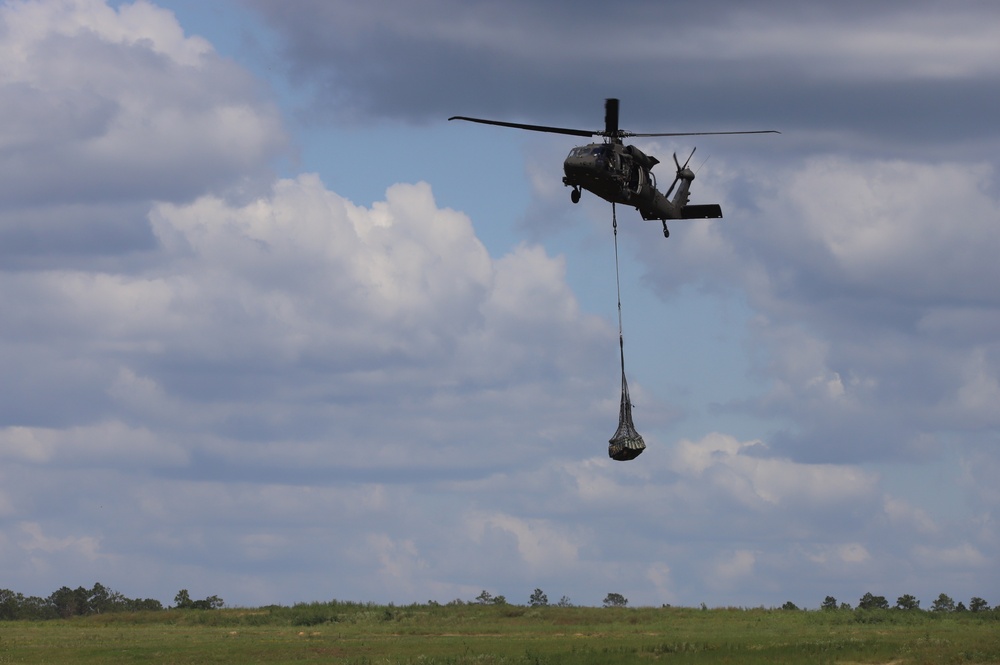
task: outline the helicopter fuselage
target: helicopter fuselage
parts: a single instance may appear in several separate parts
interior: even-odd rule
[[[651,169],[660,162],[655,157],[649,156],[634,146],[613,142],[604,142],[575,147],[564,161],[564,184],[574,188],[572,199],[576,203],[579,199],[579,190],[584,189],[607,201],[635,207],[645,220],[661,220],[687,218],[685,209],[689,196],[689,187],[694,175],[687,167],[678,172],[678,191],[672,200],[657,189],[655,176]]]

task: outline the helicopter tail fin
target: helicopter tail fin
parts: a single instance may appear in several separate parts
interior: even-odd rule
[[[698,219],[723,218],[720,204],[702,204],[700,205],[685,205],[681,210],[681,219]]]

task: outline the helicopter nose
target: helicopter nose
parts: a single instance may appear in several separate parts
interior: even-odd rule
[[[594,165],[591,160],[569,157],[564,161],[564,172],[566,176],[571,178],[576,177],[583,176],[593,171]]]

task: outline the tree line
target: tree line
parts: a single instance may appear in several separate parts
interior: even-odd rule
[[[174,606],[166,607],[157,599],[130,598],[97,582],[92,588],[79,587],[74,589],[64,586],[46,597],[28,596],[5,589],[0,589],[0,620],[30,620],[67,619],[72,617],[117,612],[162,611],[167,609],[190,610],[214,610],[224,607],[224,601],[215,595],[199,600],[192,599],[188,590],[182,589],[174,596]],[[856,610],[884,610],[921,611],[920,600],[910,594],[901,595],[894,606],[883,596],[868,592],[861,597],[856,606]],[[972,597],[967,607],[962,601],[957,602],[945,593],[941,593],[931,604],[929,611],[937,613],[966,612],[991,612],[990,604],[981,597]],[[471,602],[478,604],[508,605],[507,597],[484,591]],[[838,601],[834,596],[826,596],[819,609],[823,611],[855,610],[849,603]],[[540,588],[536,588],[529,597],[527,605],[533,607],[550,606],[548,596]],[[608,593],[603,601],[603,607],[628,607],[628,599],[620,593]],[[553,606],[572,607],[573,603],[564,595]],[[782,610],[800,610],[795,604],[789,601],[782,606]],[[448,604],[466,604],[457,599]],[[434,601],[428,601],[428,605],[439,605]],[[703,602],[700,608],[709,609]],[[992,610],[1000,611],[1000,605]]]
[[[920,610],[920,600],[910,594],[904,594],[897,599],[895,606],[891,606],[886,598],[866,592],[857,603],[857,610]],[[991,610],[990,605],[982,597],[972,597],[967,607],[962,601],[956,602],[945,593],[941,593],[931,604],[930,611],[942,613],[955,612],[987,612]],[[824,611],[837,610],[850,610],[855,609],[847,602],[838,602],[834,596],[826,596],[819,608]],[[627,607],[628,599],[621,594],[612,592],[607,594],[601,604],[605,607]],[[536,588],[530,596],[527,604],[532,607],[549,606],[548,596],[540,588]],[[481,604],[507,604],[507,599],[502,595],[494,596],[484,589],[474,602]],[[569,607],[573,605],[567,596],[563,596],[556,605],[562,607]],[[786,610],[798,610],[801,609],[789,600],[780,608]],[[708,610],[703,602],[700,608]],[[1000,606],[993,609],[1000,610]]]
[[[862,596],[857,605],[857,610],[920,610],[920,600],[911,594],[905,594],[897,598],[896,605],[891,605],[885,597],[867,592]],[[961,600],[957,603],[945,593],[941,593],[931,604],[930,611],[939,613],[962,612],[987,612],[991,610],[988,602],[979,597],[972,597],[967,607]],[[819,608],[824,611],[849,610],[856,609],[846,602],[838,602],[834,596],[827,596]],[[789,600],[780,608],[786,610],[796,610],[801,609]],[[994,610],[1000,610],[998,605]]]
[[[886,610],[893,609],[907,611],[920,610],[920,600],[910,594],[905,594],[897,598],[896,604],[892,607],[886,597],[866,592],[858,602],[857,609],[866,610]],[[991,609],[987,601],[980,597],[972,597],[967,607],[962,601],[956,602],[948,595],[942,592],[931,604],[930,611],[942,613],[959,612],[987,612]],[[827,595],[820,607],[821,610],[829,611],[841,609],[850,610],[853,608],[847,603],[839,603],[835,597]],[[785,604],[784,609],[792,609],[789,602]]]
[[[45,597],[29,596],[6,589],[0,589],[0,620],[33,620],[66,619],[77,616],[119,612],[160,611],[167,609],[219,609],[225,603],[215,595],[202,600],[192,600],[187,590],[183,589],[175,596],[173,608],[166,608],[159,600],[148,598],[130,598],[99,583],[95,583],[92,588],[79,587],[74,589],[64,586]]]

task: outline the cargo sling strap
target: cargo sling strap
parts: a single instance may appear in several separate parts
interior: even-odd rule
[[[617,222],[614,202],[612,203],[616,272],[616,281],[618,305],[619,339],[621,366],[621,397],[618,429],[609,441],[609,456],[613,459],[620,461],[634,460],[645,448],[645,444],[642,438],[635,429],[632,419],[631,405],[625,372],[619,266],[617,239]]]

